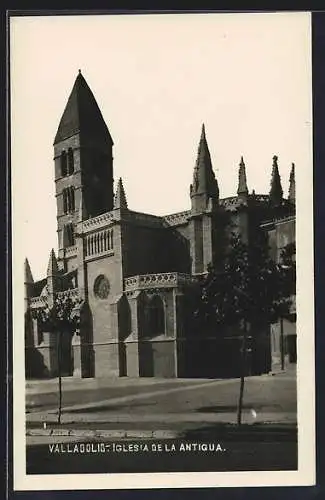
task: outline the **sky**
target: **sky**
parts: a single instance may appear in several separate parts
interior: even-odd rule
[[[245,160],[249,190],[255,189],[256,193],[267,193],[269,189],[273,155],[277,154],[284,193],[287,194],[291,163],[295,161],[298,184],[300,174],[311,168],[311,42],[310,15],[306,13],[263,14],[111,15],[17,17],[10,20],[11,153],[13,216],[13,246],[20,251],[15,253],[14,266],[28,256],[34,279],[41,279],[45,274],[51,248],[57,252],[56,213],[54,185],[53,141],[62,113],[80,68],[94,94],[114,141],[114,179],[122,177],[130,209],[160,215],[190,209],[189,191],[203,121],[221,197],[234,195],[237,189],[238,165],[242,154]]]

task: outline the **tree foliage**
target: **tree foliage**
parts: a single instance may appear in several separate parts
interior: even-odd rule
[[[295,251],[294,245],[288,246],[282,253],[279,264],[270,257],[269,249],[263,234],[257,235],[253,245],[248,245],[242,241],[238,235],[231,233],[228,250],[223,261],[223,265],[216,268],[211,266],[201,288],[201,299],[197,314],[203,317],[206,325],[210,330],[218,327],[235,325],[243,321],[252,324],[266,321],[270,323],[275,321],[289,312],[291,296],[294,292],[295,284],[295,268],[292,258]]]
[[[81,299],[68,296],[55,296],[52,306],[47,301],[45,307],[34,310],[32,314],[38,321],[41,328],[50,332],[65,332],[73,334],[75,333],[79,333],[80,323],[80,306],[82,302]]]

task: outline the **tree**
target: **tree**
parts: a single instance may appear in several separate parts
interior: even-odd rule
[[[237,424],[241,424],[243,397],[246,367],[246,359],[248,330],[255,331],[261,324],[270,323],[288,311],[289,303],[290,289],[287,276],[283,268],[270,257],[265,233],[256,234],[254,244],[249,246],[241,240],[237,234],[231,233],[228,249],[222,263],[218,267],[210,266],[207,277],[203,283],[200,304],[198,313],[204,317],[207,328],[221,329],[225,327],[239,325],[242,331],[241,364],[241,375],[237,419]]]
[[[282,249],[279,260],[280,286],[279,285],[280,294],[277,305],[277,320],[279,320],[280,326],[280,334],[281,368],[284,371],[284,334],[283,321],[290,313],[293,297],[296,293],[296,267],[295,260],[296,248],[295,243],[291,242]]]
[[[58,368],[59,390],[58,417],[58,423],[61,423],[62,409],[62,372],[61,368],[62,356],[62,335],[67,335],[71,336],[75,333],[79,333],[80,323],[80,306],[83,300],[67,295],[56,295],[52,304],[47,301],[45,307],[33,310],[32,317],[38,320],[39,327],[44,331],[47,331],[55,334],[57,338],[57,356]]]

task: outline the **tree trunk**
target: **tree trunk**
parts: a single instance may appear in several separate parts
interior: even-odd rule
[[[247,328],[246,321],[244,322],[243,337],[242,342],[241,363],[241,367],[240,390],[238,403],[237,418],[237,423],[239,427],[241,425],[242,415],[243,400],[244,388],[245,381],[246,363],[246,346]]]
[[[57,349],[58,355],[58,372],[59,390],[59,394],[58,413],[58,423],[61,424],[62,408],[62,383],[61,364],[62,344],[62,334],[60,330],[58,333],[58,351]]]
[[[284,371],[285,360],[284,357],[284,334],[283,323],[283,319],[281,316],[280,321],[280,341],[281,359],[281,370]]]

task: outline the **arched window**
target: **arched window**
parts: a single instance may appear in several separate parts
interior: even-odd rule
[[[68,150],[67,170],[67,174],[70,175],[74,172],[74,154],[72,149],[71,146]]]
[[[68,223],[70,224],[67,224],[67,246],[74,246],[75,244],[75,240],[74,227],[72,223]]]
[[[69,224],[65,224],[63,228],[63,248],[64,248],[76,245],[75,244],[75,236],[74,225],[71,223],[67,223]]]
[[[124,340],[130,335],[132,330],[132,326],[131,311],[129,303],[125,295],[124,294],[118,303],[118,324],[119,340]]]
[[[64,189],[62,193],[63,193],[63,209],[64,213],[68,213],[74,211],[75,209],[75,197],[74,188],[75,187],[71,186],[69,187]]]
[[[107,251],[108,249],[108,231],[105,231],[104,234],[104,251]]]
[[[70,193],[70,210],[68,211],[74,211],[75,209],[75,198],[74,187],[70,187],[69,189]]]
[[[61,174],[62,176],[66,176],[67,174],[67,155],[65,150],[64,149],[61,153],[61,159],[60,157],[61,167]]]
[[[160,296],[156,295],[150,300],[149,307],[149,332],[150,336],[160,335],[165,333],[165,316],[164,305],[163,301]]]
[[[65,215],[68,211],[67,196],[67,191],[65,188],[62,192],[63,200],[63,212]]]

